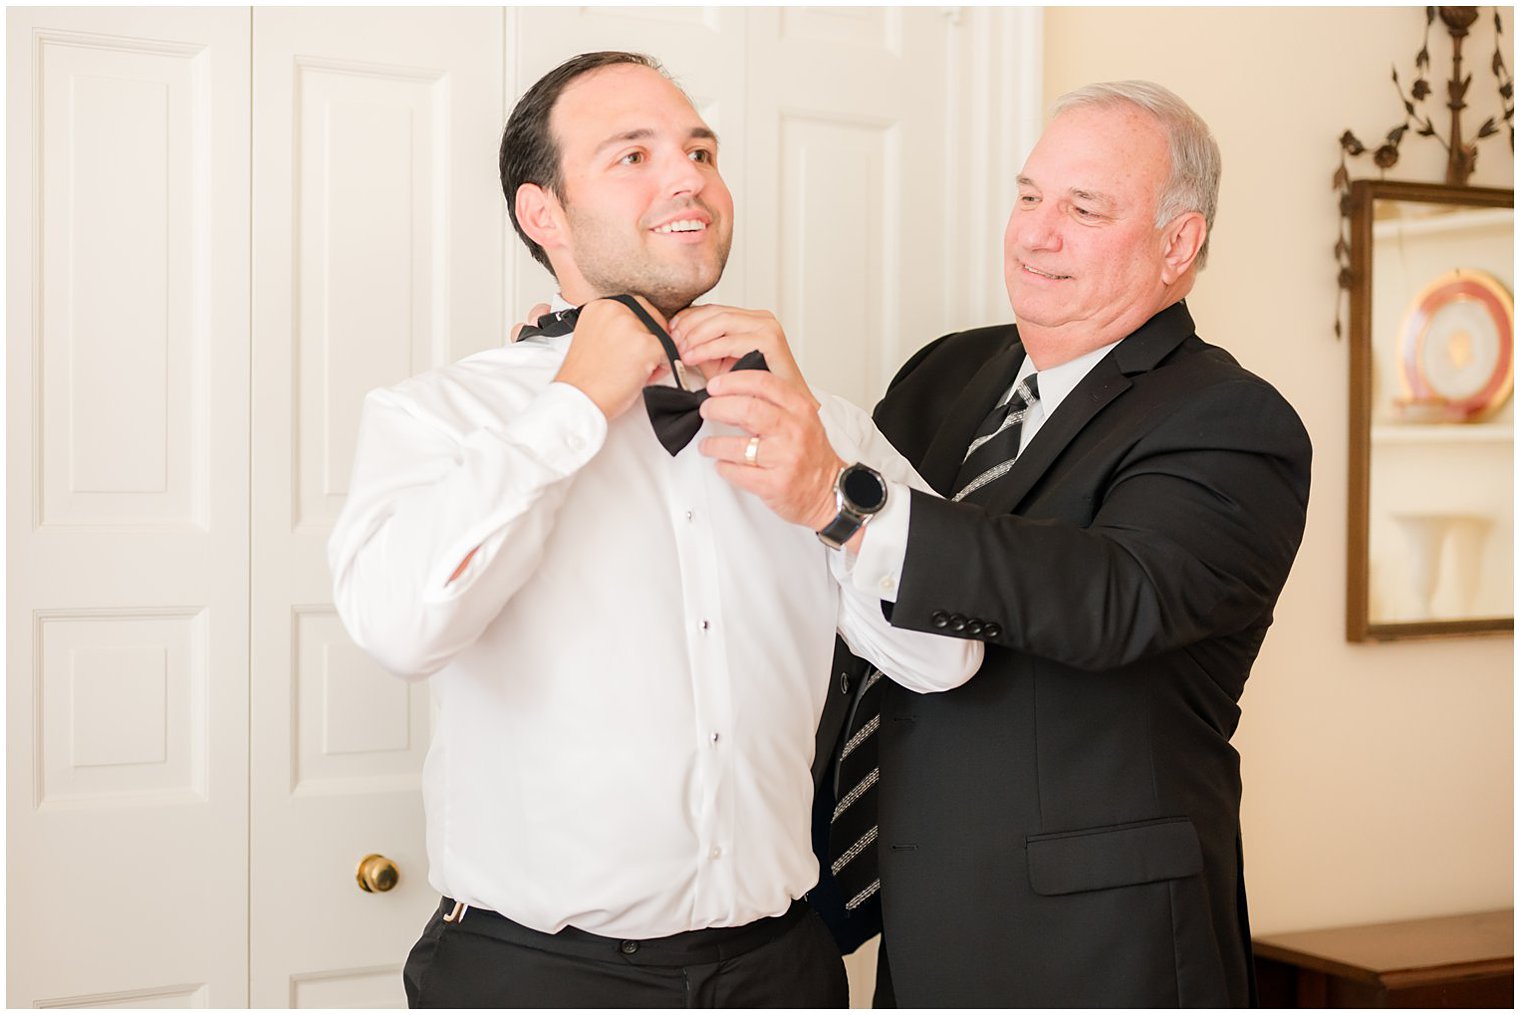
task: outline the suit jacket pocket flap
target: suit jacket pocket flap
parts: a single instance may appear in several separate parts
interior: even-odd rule
[[[1032,889],[1039,895],[1062,895],[1181,878],[1198,874],[1203,868],[1198,836],[1190,819],[1184,817],[1133,825],[1115,826],[1029,837],[1026,848]]]

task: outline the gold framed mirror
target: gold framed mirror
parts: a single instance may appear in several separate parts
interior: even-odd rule
[[[1347,638],[1356,641],[1513,631],[1513,190],[1365,180],[1350,184],[1350,428]]]

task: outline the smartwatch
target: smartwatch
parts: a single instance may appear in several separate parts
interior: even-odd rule
[[[878,512],[886,505],[887,487],[881,474],[866,465],[855,463],[842,469],[834,485],[837,509],[835,518],[816,533],[820,541],[832,549],[839,549]]]

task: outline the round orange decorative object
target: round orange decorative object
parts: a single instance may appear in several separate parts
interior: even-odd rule
[[[1435,279],[1411,302],[1401,322],[1398,338],[1400,375],[1406,395],[1401,404],[1437,409],[1440,416],[1449,421],[1472,422],[1488,417],[1506,402],[1513,391],[1513,298],[1500,281],[1483,271],[1459,268]]]

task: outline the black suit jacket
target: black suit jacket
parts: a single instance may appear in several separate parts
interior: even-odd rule
[[[1309,485],[1310,443],[1297,415],[1272,387],[1199,338],[1184,304],[1160,312],[1101,360],[1049,417],[984,507],[913,494],[907,552],[893,624],[985,640],[985,664],[964,687],[921,695],[891,684],[884,698],[879,783],[884,936],[898,1002],[906,1006],[1243,1005],[1252,995],[1249,934],[1241,869],[1238,756],[1229,742],[1239,719],[1238,701],[1301,539]],[[937,491],[947,493],[976,424],[1006,390],[1024,354],[1013,326],[950,334],[920,351],[900,372],[874,414],[880,428]]]

